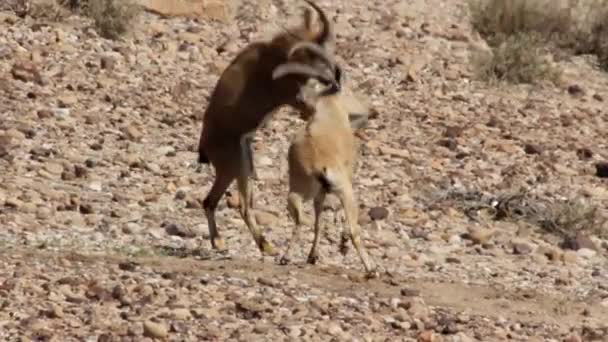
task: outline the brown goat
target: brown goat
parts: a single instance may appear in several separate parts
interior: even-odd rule
[[[292,236],[288,241],[285,252],[279,262],[286,265],[289,261],[289,253],[294,243],[298,238],[301,223],[303,202],[313,200],[315,217],[314,222],[314,239],[308,258],[308,263],[315,264],[319,258],[317,249],[320,233],[320,218],[326,194],[335,194],[339,199],[345,211],[346,225],[342,228],[340,251],[344,256],[347,251],[348,236],[356,249],[369,277],[377,277],[376,268],[372,264],[361,240],[360,228],[357,224],[358,210],[352,183],[356,155],[354,131],[365,124],[369,109],[355,97],[344,94],[340,88],[341,69],[337,71],[335,83],[318,93],[309,86],[302,87],[301,99],[310,107],[311,114],[305,127],[298,131],[293,140],[288,152],[289,180],[288,210],[295,223]],[[274,76],[278,78],[297,71],[277,68]]]
[[[215,170],[215,177],[212,187],[203,201],[203,205],[208,224],[212,247],[217,250],[225,250],[224,242],[217,227],[215,219],[215,210],[221,198],[236,178],[240,197],[240,213],[263,255],[276,255],[275,250],[260,231],[251,210],[253,206],[253,194],[250,177],[254,171],[251,143],[256,130],[279,108],[287,104],[304,112],[308,108],[297,98],[301,85],[311,78],[315,78],[326,84],[332,83],[336,67],[331,55],[325,51],[328,47],[331,52],[334,41],[334,35],[332,26],[324,12],[313,2],[305,0],[316,11],[323,26],[319,33],[313,30],[312,11],[307,9],[304,16],[304,24],[276,36],[270,41],[253,43],[243,49],[223,72],[212,93],[203,120],[203,124],[199,144],[199,163],[212,163]],[[276,67],[287,62],[292,62],[291,68],[301,71],[278,80],[272,79],[272,74]]]

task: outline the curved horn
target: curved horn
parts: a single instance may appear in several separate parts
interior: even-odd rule
[[[298,51],[304,49],[309,51],[313,53],[323,61],[327,64],[327,65],[331,70],[335,70],[335,62],[333,58],[322,46],[312,42],[305,41],[301,41],[294,44],[290,50],[288,54],[288,60]]]
[[[303,0],[306,2],[318,13],[319,19],[323,25],[323,29],[316,38],[315,42],[324,47],[328,44],[333,44],[334,38],[333,26],[322,9],[316,4],[310,0]]]
[[[275,68],[272,75],[273,80],[283,77],[287,75],[294,74],[306,76],[318,79],[320,81],[326,84],[334,84],[336,83],[334,79],[326,74],[308,65],[299,63],[285,63],[287,64],[282,64]]]

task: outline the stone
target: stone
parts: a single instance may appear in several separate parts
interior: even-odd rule
[[[389,210],[384,207],[374,207],[370,209],[368,213],[371,220],[383,220],[387,218],[389,213],[388,211]]]
[[[600,178],[608,178],[608,161],[603,161],[595,164],[596,172],[596,176]]]
[[[143,323],[143,332],[144,336],[152,338],[166,338],[168,335],[168,329],[164,324],[155,322],[148,320]]]

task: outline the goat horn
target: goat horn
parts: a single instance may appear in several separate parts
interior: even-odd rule
[[[287,64],[282,64],[275,68],[272,75],[273,80],[283,77],[290,74],[296,74],[310,77],[315,78],[324,83],[328,84],[332,84],[336,83],[334,79],[326,74],[308,65],[299,63],[285,63]]]
[[[324,46],[329,43],[333,43],[334,37],[333,27],[331,23],[322,9],[316,4],[310,0],[303,0],[306,2],[318,13],[319,18],[323,25],[323,29],[316,38],[315,40],[319,45]]]
[[[320,58],[333,70],[335,69],[335,62],[330,54],[328,54],[326,50],[321,46],[315,43],[306,41],[301,41],[296,43],[295,43],[288,53],[288,58],[291,58],[295,52],[303,49],[308,50],[316,55]]]

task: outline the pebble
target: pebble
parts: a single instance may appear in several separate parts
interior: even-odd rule
[[[143,323],[143,332],[144,336],[152,338],[164,338],[168,336],[168,329],[164,324],[151,321],[148,320]]]

